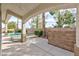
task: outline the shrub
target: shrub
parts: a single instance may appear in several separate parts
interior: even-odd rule
[[[8,29],[8,33],[12,33],[14,31],[9,31]]]
[[[37,30],[33,33],[39,37],[41,37],[43,35],[43,31],[41,30]]]
[[[43,31],[39,31],[38,37],[42,36],[43,35]]]
[[[22,33],[20,32],[23,30],[19,29],[14,32]]]
[[[38,31],[35,31],[34,34],[37,35],[38,35]]]
[[[14,32],[14,29],[8,29],[8,33],[10,33]]]

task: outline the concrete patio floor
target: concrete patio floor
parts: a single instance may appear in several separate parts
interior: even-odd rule
[[[30,38],[28,39],[27,40],[27,41],[23,43],[16,43],[18,42],[10,44],[9,43],[6,47],[2,47],[2,56],[72,56],[75,54],[71,52],[57,47],[53,46],[49,44],[48,43],[47,39],[41,38]],[[2,46],[3,46],[3,45],[2,44]]]

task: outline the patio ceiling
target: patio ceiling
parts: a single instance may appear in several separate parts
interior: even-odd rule
[[[10,18],[11,15],[15,16],[23,20],[26,20],[26,22],[28,18],[33,16],[37,14],[45,11],[46,10],[47,12],[49,8],[50,10],[51,6],[53,9],[65,8],[70,7],[75,7],[78,5],[76,4],[69,4],[61,3],[63,4],[55,3],[50,4],[44,3],[46,4],[42,3],[43,4],[37,3],[17,3],[19,4],[15,3],[14,4],[8,3],[9,4],[5,3],[7,4],[2,4],[2,9],[1,7],[2,12],[1,10],[2,14],[2,20],[5,20],[6,18],[6,20]]]
[[[6,16],[6,12],[8,14],[14,15],[20,18],[25,14],[31,10],[39,5],[40,4],[35,4],[31,3],[33,4],[30,4],[26,3],[28,4],[22,3],[24,4],[20,3],[19,4],[15,3],[14,4],[8,3],[10,4],[2,4],[2,19],[4,20]]]

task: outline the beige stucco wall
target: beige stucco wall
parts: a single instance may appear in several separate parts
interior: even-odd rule
[[[1,38],[2,34],[1,36],[2,31],[1,26],[2,28],[1,23],[1,18],[2,20],[1,15],[1,3],[0,5],[0,57],[1,55],[1,42],[2,36]]]
[[[79,47],[79,4],[77,7],[77,15],[76,26],[76,46]]]

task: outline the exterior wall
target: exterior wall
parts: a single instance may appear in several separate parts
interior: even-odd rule
[[[0,57],[1,55],[1,44],[2,34],[1,36],[2,32],[2,29],[1,26],[2,28],[1,23],[2,18],[1,15],[1,3],[0,5]]]
[[[74,46],[74,54],[77,56],[79,56],[79,4],[77,7],[77,14],[76,27],[76,44]]]
[[[77,15],[76,26],[76,46],[79,47],[79,5],[77,8]]]
[[[75,56],[79,56],[79,46],[78,48],[75,44],[74,47],[74,54]]]
[[[48,43],[51,44],[52,44],[59,47],[66,49],[70,51],[74,52],[74,46],[76,38],[76,36],[75,32],[76,34],[75,29],[65,28],[55,28],[53,29],[47,29],[46,31],[48,39]]]
[[[33,34],[35,30],[36,29],[27,29],[27,35]]]

